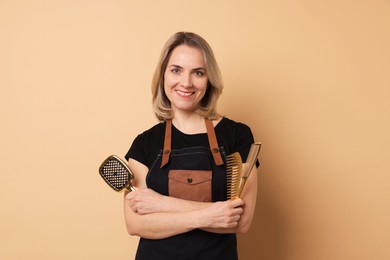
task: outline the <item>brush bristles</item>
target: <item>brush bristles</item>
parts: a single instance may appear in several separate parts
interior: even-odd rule
[[[237,197],[239,182],[241,178],[242,166],[242,162],[240,154],[237,152],[227,156],[227,198],[230,199]]]

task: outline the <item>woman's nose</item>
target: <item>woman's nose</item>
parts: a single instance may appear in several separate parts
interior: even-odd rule
[[[191,74],[186,74],[182,76],[181,82],[182,86],[187,88],[188,87],[192,87],[192,79]]]

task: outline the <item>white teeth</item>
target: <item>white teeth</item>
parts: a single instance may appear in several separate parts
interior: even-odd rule
[[[192,92],[188,92],[176,91],[179,95],[184,96],[188,96],[192,95]]]

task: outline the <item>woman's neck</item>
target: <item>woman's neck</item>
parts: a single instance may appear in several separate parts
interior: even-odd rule
[[[180,113],[176,113],[172,121],[173,125],[179,130],[184,133],[188,134],[192,134],[205,133],[206,129],[203,117],[195,113],[188,114]]]
[[[203,117],[196,113],[175,113],[172,122],[175,127],[182,132],[186,134],[192,134],[205,133],[207,132],[204,120],[205,120],[204,117]],[[212,121],[214,126],[215,126],[221,121],[222,117],[220,117]]]

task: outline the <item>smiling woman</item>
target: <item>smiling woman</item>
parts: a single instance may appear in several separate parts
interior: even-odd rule
[[[161,54],[160,59],[155,71],[152,84],[152,88],[154,109],[157,118],[162,121],[168,119],[172,119],[171,104],[164,90],[165,78],[167,75],[167,70],[171,70],[172,73],[182,73],[184,69],[189,69],[189,67],[184,68],[179,64],[174,64],[172,57],[176,59],[183,59],[176,62],[186,62],[187,66],[191,65],[193,75],[206,75],[207,85],[205,96],[201,101],[200,105],[197,109],[197,113],[208,118],[213,119],[219,116],[216,111],[216,103],[223,89],[223,84],[219,68],[213,52],[210,46],[204,39],[197,35],[192,33],[177,33],[170,38],[165,45]],[[185,54],[185,50],[189,51],[190,57]],[[196,58],[196,63],[189,58]],[[198,62],[198,66],[194,65]],[[170,65],[168,67],[168,61]]]
[[[174,49],[169,60],[164,76],[164,87],[165,93],[171,104],[172,111],[174,115],[180,113],[192,113],[197,109],[206,92],[208,83],[202,51],[194,47],[190,47],[185,45],[181,45]]]
[[[247,182],[246,190],[240,199],[227,200],[227,180],[226,155],[238,152],[245,162],[254,139],[250,127],[219,115],[216,110],[216,104],[223,88],[218,66],[210,47],[204,39],[193,33],[179,32],[170,38],[164,48],[154,75],[152,86],[154,110],[157,117],[161,122],[137,136],[125,157],[128,161],[130,167],[135,176],[134,183],[136,190],[125,194],[124,209],[128,234],[140,236],[136,259],[215,259],[234,260],[238,259],[236,233],[247,232],[251,224],[255,208],[257,189],[257,174],[251,174]]]

